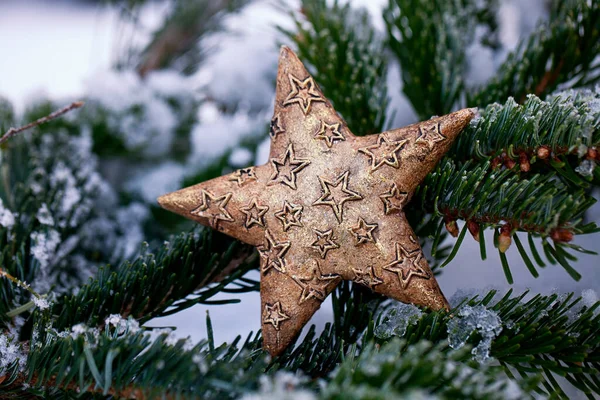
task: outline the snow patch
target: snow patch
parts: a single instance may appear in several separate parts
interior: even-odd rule
[[[0,200],[0,225],[4,227],[9,229],[13,227],[15,223],[15,216],[11,211],[4,207],[1,197]]]

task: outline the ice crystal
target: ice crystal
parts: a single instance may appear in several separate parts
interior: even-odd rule
[[[586,159],[581,162],[579,166],[575,168],[575,171],[581,175],[586,177],[594,175],[593,174],[595,166],[595,162],[592,160]]]
[[[461,308],[457,316],[449,321],[447,327],[449,344],[452,348],[457,349],[463,346],[475,331],[481,338],[477,346],[473,348],[472,352],[475,360],[481,363],[488,359],[492,341],[502,330],[502,321],[496,312],[488,309],[481,305],[472,307],[467,305]]]
[[[388,339],[394,336],[402,337],[406,332],[407,326],[416,324],[423,315],[422,311],[414,305],[396,302],[395,306],[384,313],[382,320],[383,322],[375,328],[375,335],[382,339]]]

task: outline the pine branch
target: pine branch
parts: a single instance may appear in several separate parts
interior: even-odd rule
[[[381,132],[384,126],[388,101],[386,86],[386,75],[387,63],[382,43],[371,23],[367,11],[351,9],[349,4],[342,5],[336,0],[330,7],[325,0],[302,0],[301,14],[292,14],[295,24],[296,31],[281,29],[286,36],[296,44],[298,56],[311,67],[311,73],[322,88],[326,97],[334,103],[336,109],[345,119],[353,134],[362,135]]]
[[[600,64],[597,59],[600,49],[600,4],[595,1],[555,1],[548,22],[541,24],[531,36],[520,43],[516,50],[509,55],[496,76],[485,86],[469,96],[468,104],[483,106],[498,101],[502,101],[510,96],[522,103],[526,100],[528,94],[542,96],[552,92],[558,87],[569,88],[583,87],[592,85],[600,79]]]
[[[72,102],[71,104],[53,112],[50,114],[18,128],[10,128],[0,139],[0,145],[1,145],[17,134],[42,124],[46,123],[59,117],[67,113],[72,110],[82,107],[85,104],[82,101]]]
[[[156,254],[143,254],[131,262],[127,262],[115,269],[108,266],[101,268],[95,278],[81,287],[77,293],[60,297],[52,305],[52,312],[55,316],[54,327],[59,330],[67,329],[78,323],[83,323],[89,326],[100,326],[105,318],[112,314],[131,316],[143,323],[151,318],[172,314],[199,303],[208,304],[224,304],[238,301],[232,300],[211,301],[212,297],[218,293],[240,293],[258,290],[258,283],[242,276],[249,270],[256,267],[256,257],[248,258],[247,249],[238,243],[219,235],[217,239],[211,230],[201,228],[194,232],[180,235],[171,242],[162,246]]]

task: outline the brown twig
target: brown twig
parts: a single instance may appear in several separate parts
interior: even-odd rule
[[[57,118],[70,111],[82,107],[85,103],[81,101],[76,101],[48,115],[38,119],[35,121],[21,127],[17,128],[11,127],[0,139],[0,145],[1,145],[17,134],[21,132],[34,127],[50,121]]]

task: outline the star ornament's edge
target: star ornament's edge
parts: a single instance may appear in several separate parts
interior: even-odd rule
[[[408,130],[418,131],[427,124],[437,123],[444,131],[445,139],[442,143],[436,143],[432,151],[426,143],[416,143],[413,139],[413,146],[423,149],[424,152],[429,149],[431,160],[435,159],[435,164],[446,152],[458,134],[466,127],[473,116],[475,115],[476,109],[464,109],[453,113],[427,121],[420,122],[409,126],[383,132],[388,135],[398,132],[402,135]],[[205,220],[199,221],[197,217],[190,212],[191,203],[198,202],[200,190],[206,189],[210,190],[211,180],[166,194],[158,198],[158,203],[165,209],[192,219],[202,224],[206,225]],[[265,348],[273,355],[279,354],[288,346],[282,342],[290,342],[286,339],[282,339],[285,327],[282,331],[277,330],[277,335],[281,332],[282,336],[281,344],[278,336],[277,343],[269,343],[265,335]],[[286,46],[282,46],[280,56],[280,69],[282,63],[292,64],[301,62],[295,54]],[[359,139],[376,136],[372,135],[361,137],[354,137],[352,133],[346,128],[345,134]],[[277,298],[271,296],[267,303],[274,304],[277,302]],[[243,182],[237,182],[237,190],[244,190]],[[284,151],[277,156],[281,157],[289,143],[281,143]],[[329,104],[329,100],[323,97],[324,101],[320,104]],[[272,143],[280,140],[278,134],[277,137],[272,139]],[[267,161],[263,166],[270,167],[270,161]],[[291,320],[299,317],[290,314]],[[300,105],[293,104],[288,107],[300,107]],[[318,90],[318,83],[315,81],[315,86]],[[386,164],[380,168],[389,168]],[[263,297],[261,284],[261,302]],[[261,247],[261,245],[252,244],[256,247]],[[215,180],[225,178],[219,176]],[[274,116],[277,112],[277,105],[274,114]],[[419,180],[418,184],[422,180],[423,176]],[[274,270],[268,273],[273,274]],[[261,179],[265,179],[264,175]]]

